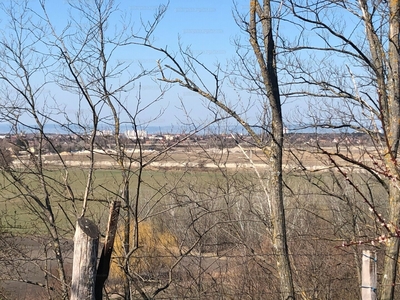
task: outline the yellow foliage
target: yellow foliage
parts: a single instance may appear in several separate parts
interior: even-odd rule
[[[139,225],[139,248],[134,251],[130,257],[129,262],[129,266],[131,271],[137,274],[146,274],[148,275],[155,274],[168,268],[174,263],[174,252],[176,255],[177,243],[175,237],[169,232],[165,230],[156,228],[149,222],[141,222]],[[122,264],[124,260],[125,254],[123,248],[123,228],[120,227],[117,232],[117,235],[114,242],[114,255],[111,264],[110,278],[122,278],[124,273]]]

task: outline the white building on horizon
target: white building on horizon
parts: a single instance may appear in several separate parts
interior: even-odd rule
[[[124,132],[125,137],[132,140],[140,139],[144,139],[147,138],[147,132],[144,130],[128,130]]]

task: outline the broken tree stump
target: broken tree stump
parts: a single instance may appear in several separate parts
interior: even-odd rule
[[[99,262],[97,271],[95,291],[95,296],[96,300],[102,300],[103,296],[102,295],[104,284],[108,277],[110,269],[111,257],[113,249],[114,241],[117,230],[117,226],[121,201],[115,201],[111,203],[109,216],[107,228],[107,232]]]
[[[71,294],[71,300],[95,300],[95,289],[96,273],[97,259],[99,240],[99,230],[96,224],[90,220],[83,217],[78,219],[74,239],[74,249],[72,273]]]

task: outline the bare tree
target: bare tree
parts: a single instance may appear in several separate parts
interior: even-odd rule
[[[135,289],[145,294],[136,283],[138,279],[130,269],[129,258],[139,247],[140,208],[147,205],[140,202],[143,169],[168,149],[162,149],[161,154],[145,156],[139,132],[152,120],[140,121],[140,114],[162,98],[165,90],[160,84],[158,96],[151,100],[143,99],[139,81],[154,72],[134,65],[134,60],[125,61],[116,58],[116,54],[123,48],[135,47],[134,42],[137,38],[128,19],[123,19],[124,14],[113,1],[97,1],[90,3],[83,1],[70,1],[67,7],[72,13],[64,28],[56,28],[45,1],[40,1],[40,8],[33,9],[28,1],[1,6],[10,20],[1,42],[2,61],[1,76],[2,91],[1,120],[11,126],[11,141],[17,153],[16,159],[10,164],[6,151],[3,156],[4,196],[14,203],[24,199],[21,209],[26,206],[33,220],[41,220],[35,230],[43,241],[47,252],[49,235],[57,265],[58,275],[48,269],[52,258],[50,254],[42,261],[32,258],[33,263],[43,272],[44,284],[39,280],[33,283],[47,288],[49,298],[69,299],[69,266],[70,250],[61,243],[70,238],[77,218],[86,217],[93,218],[95,222],[104,225],[104,215],[111,200],[121,200],[123,206],[125,277],[125,295],[128,300]],[[70,138],[87,154],[62,153],[58,143],[63,143]],[[154,21],[144,26],[144,37],[148,34],[162,17],[166,7],[161,5]],[[102,163],[106,159],[110,164],[108,181],[102,182],[97,179],[102,170]],[[71,114],[58,98],[67,95],[74,103],[75,113]],[[47,126],[51,123],[61,133],[57,135],[51,134]],[[137,135],[124,138],[123,131],[128,129]],[[5,279],[26,280],[21,272],[18,279],[12,274]],[[114,27],[111,23],[113,19],[121,21]],[[120,12],[121,19],[110,17]],[[77,161],[81,166],[80,170],[73,166]],[[59,282],[59,286],[54,284],[54,278]],[[153,213],[151,208],[145,217]],[[47,149],[51,150],[48,156]]]
[[[159,66],[163,81],[180,85],[200,95],[218,107],[223,113],[232,118],[246,130],[253,140],[255,145],[262,150],[266,160],[270,161],[271,169],[265,191],[265,202],[266,208],[264,218],[268,219],[268,227],[271,231],[271,235],[279,278],[282,299],[295,299],[293,282],[286,236],[285,212],[283,194],[282,164],[283,144],[283,126],[282,111],[276,65],[276,48],[274,40],[273,21],[274,9],[270,1],[257,1],[251,0],[249,4],[248,13],[244,16],[238,14],[238,21],[249,39],[256,63],[256,75],[249,73],[247,77],[253,80],[263,98],[263,108],[267,108],[271,115],[270,126],[262,126],[263,124],[252,125],[245,117],[244,113],[238,112],[225,101],[221,88],[221,79],[219,75],[220,69],[213,71],[192,54],[190,50],[181,49],[181,55],[179,59],[170,53],[166,49],[160,48],[145,42],[146,45],[163,53],[166,57]],[[204,84],[198,68],[202,68],[214,79],[215,85],[212,89]],[[269,138],[267,142],[256,132],[256,128],[260,128]],[[170,71],[179,78],[166,76],[166,70]]]
[[[42,96],[46,83],[34,83],[33,77],[40,76],[46,78],[48,69],[53,64],[47,60],[47,55],[42,56],[36,55],[35,48],[44,42],[45,30],[40,21],[30,15],[27,2],[23,2],[20,8],[13,5],[2,7],[8,18],[9,22],[8,29],[11,35],[4,35],[1,44],[2,59],[1,78],[3,89],[2,120],[14,126],[14,133],[18,133],[22,123],[19,117],[28,115],[34,123],[31,127],[35,133],[32,137],[35,144],[22,143],[18,148],[19,151],[23,150],[26,155],[20,157],[3,173],[8,186],[12,186],[20,197],[25,200],[29,209],[36,214],[36,218],[42,222],[48,232],[57,264],[58,276],[54,276],[60,281],[61,291],[60,299],[68,299],[68,281],[65,270],[63,253],[61,249],[61,238],[55,215],[52,197],[57,184],[69,188],[68,180],[64,183],[52,179],[46,175],[42,152],[44,143],[49,142],[49,138],[44,131],[44,125],[47,120],[48,108],[37,99]],[[36,29],[36,35],[31,35],[30,27]],[[30,182],[34,177],[37,183],[33,186]],[[25,170],[21,173],[18,169]],[[12,193],[11,198],[16,197]]]
[[[348,179],[360,198],[372,211],[377,221],[382,224],[385,247],[385,260],[380,290],[380,299],[394,299],[396,283],[399,248],[398,230],[399,226],[399,205],[400,201],[398,184],[399,172],[397,161],[399,138],[399,51],[399,5],[397,1],[378,2],[370,1],[347,2],[325,1],[290,1],[288,7],[292,13],[293,30],[299,33],[295,38],[288,38],[281,49],[287,59],[282,65],[285,73],[291,80],[291,88],[286,95],[313,98],[317,99],[311,107],[309,123],[318,128],[327,128],[337,132],[359,132],[368,139],[360,138],[361,142],[349,148],[348,137],[338,142],[336,149],[327,148],[318,143],[319,149],[329,157],[331,165],[335,167],[344,178]],[[384,197],[385,207],[378,209],[375,202],[364,194],[362,184],[348,177],[348,164],[363,170],[383,186],[387,193]],[[308,39],[311,34],[313,39]]]

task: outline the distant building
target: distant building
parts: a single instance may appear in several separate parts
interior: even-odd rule
[[[147,132],[144,130],[128,130],[124,132],[125,137],[132,140],[140,139],[144,139],[147,138]]]
[[[169,134],[165,134],[164,136],[165,140],[170,141],[172,141],[174,139],[174,135]]]
[[[155,134],[157,135],[150,135],[149,138],[151,140],[163,140],[164,138],[164,136],[160,134]]]
[[[98,130],[97,132],[96,130],[96,135],[99,136],[111,136],[113,135],[113,131],[109,130]]]

